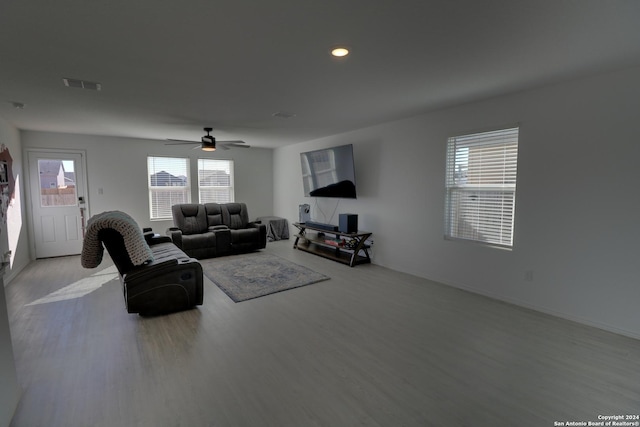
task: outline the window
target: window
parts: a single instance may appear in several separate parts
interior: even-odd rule
[[[199,199],[200,203],[226,203],[234,201],[233,161],[229,160],[198,159],[198,173]]]
[[[470,240],[509,248],[513,247],[513,230],[515,209],[518,139],[519,127],[467,135],[448,138],[447,149],[446,182],[446,210],[445,215],[446,223],[445,238]]]
[[[40,179],[40,183],[41,207],[50,207],[77,206],[78,200],[76,189],[74,168],[75,164],[73,160],[49,159],[38,159],[38,168]],[[3,170],[3,180],[7,181],[5,177],[7,167],[5,162],[1,162]]]
[[[189,171],[189,163],[187,158],[152,157],[148,157],[149,195],[150,211],[152,220],[167,219],[172,219],[171,206],[175,204],[186,203],[190,203],[190,191],[188,169]]]

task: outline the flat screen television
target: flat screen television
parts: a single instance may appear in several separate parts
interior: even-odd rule
[[[307,152],[300,153],[304,193],[306,197],[322,197],[345,198],[356,199],[356,185],[354,161],[352,144],[340,146]]]

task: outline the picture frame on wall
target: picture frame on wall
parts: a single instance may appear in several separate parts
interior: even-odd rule
[[[0,184],[7,184],[8,182],[8,166],[6,161],[0,161]]]

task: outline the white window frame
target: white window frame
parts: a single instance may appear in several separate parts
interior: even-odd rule
[[[471,241],[507,249],[513,249],[514,233],[519,126],[509,128],[450,137],[447,142],[445,221],[445,239]]]
[[[150,220],[172,220],[171,205],[182,203],[190,203],[191,199],[190,178],[189,174],[190,166],[189,158],[183,158],[159,156],[147,156],[147,174],[149,194],[149,206]],[[172,175],[179,174],[186,177],[186,185],[174,185],[164,186],[152,185],[151,176],[163,171]],[[158,206],[154,206],[154,195],[158,195],[163,193],[169,196],[169,206],[161,210]]]
[[[202,158],[197,159],[198,183],[198,195],[199,203],[227,203],[235,201],[234,178],[234,164],[233,160]],[[226,171],[229,175],[229,181],[228,185],[221,185],[219,182],[214,185],[208,185],[204,181],[203,171]],[[225,193],[227,197],[218,196]]]

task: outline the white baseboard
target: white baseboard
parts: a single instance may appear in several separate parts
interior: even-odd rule
[[[524,301],[512,298],[504,297],[504,296],[481,290],[464,285],[435,279],[429,279],[445,285],[490,298],[517,306],[529,309],[556,317],[599,329],[620,335],[635,339],[640,340],[640,333],[620,328],[614,326],[578,316],[574,316],[565,312],[561,312]]]
[[[4,284],[5,288],[20,272],[26,268],[29,263],[22,265],[13,265],[10,271],[5,275],[3,279]]]

